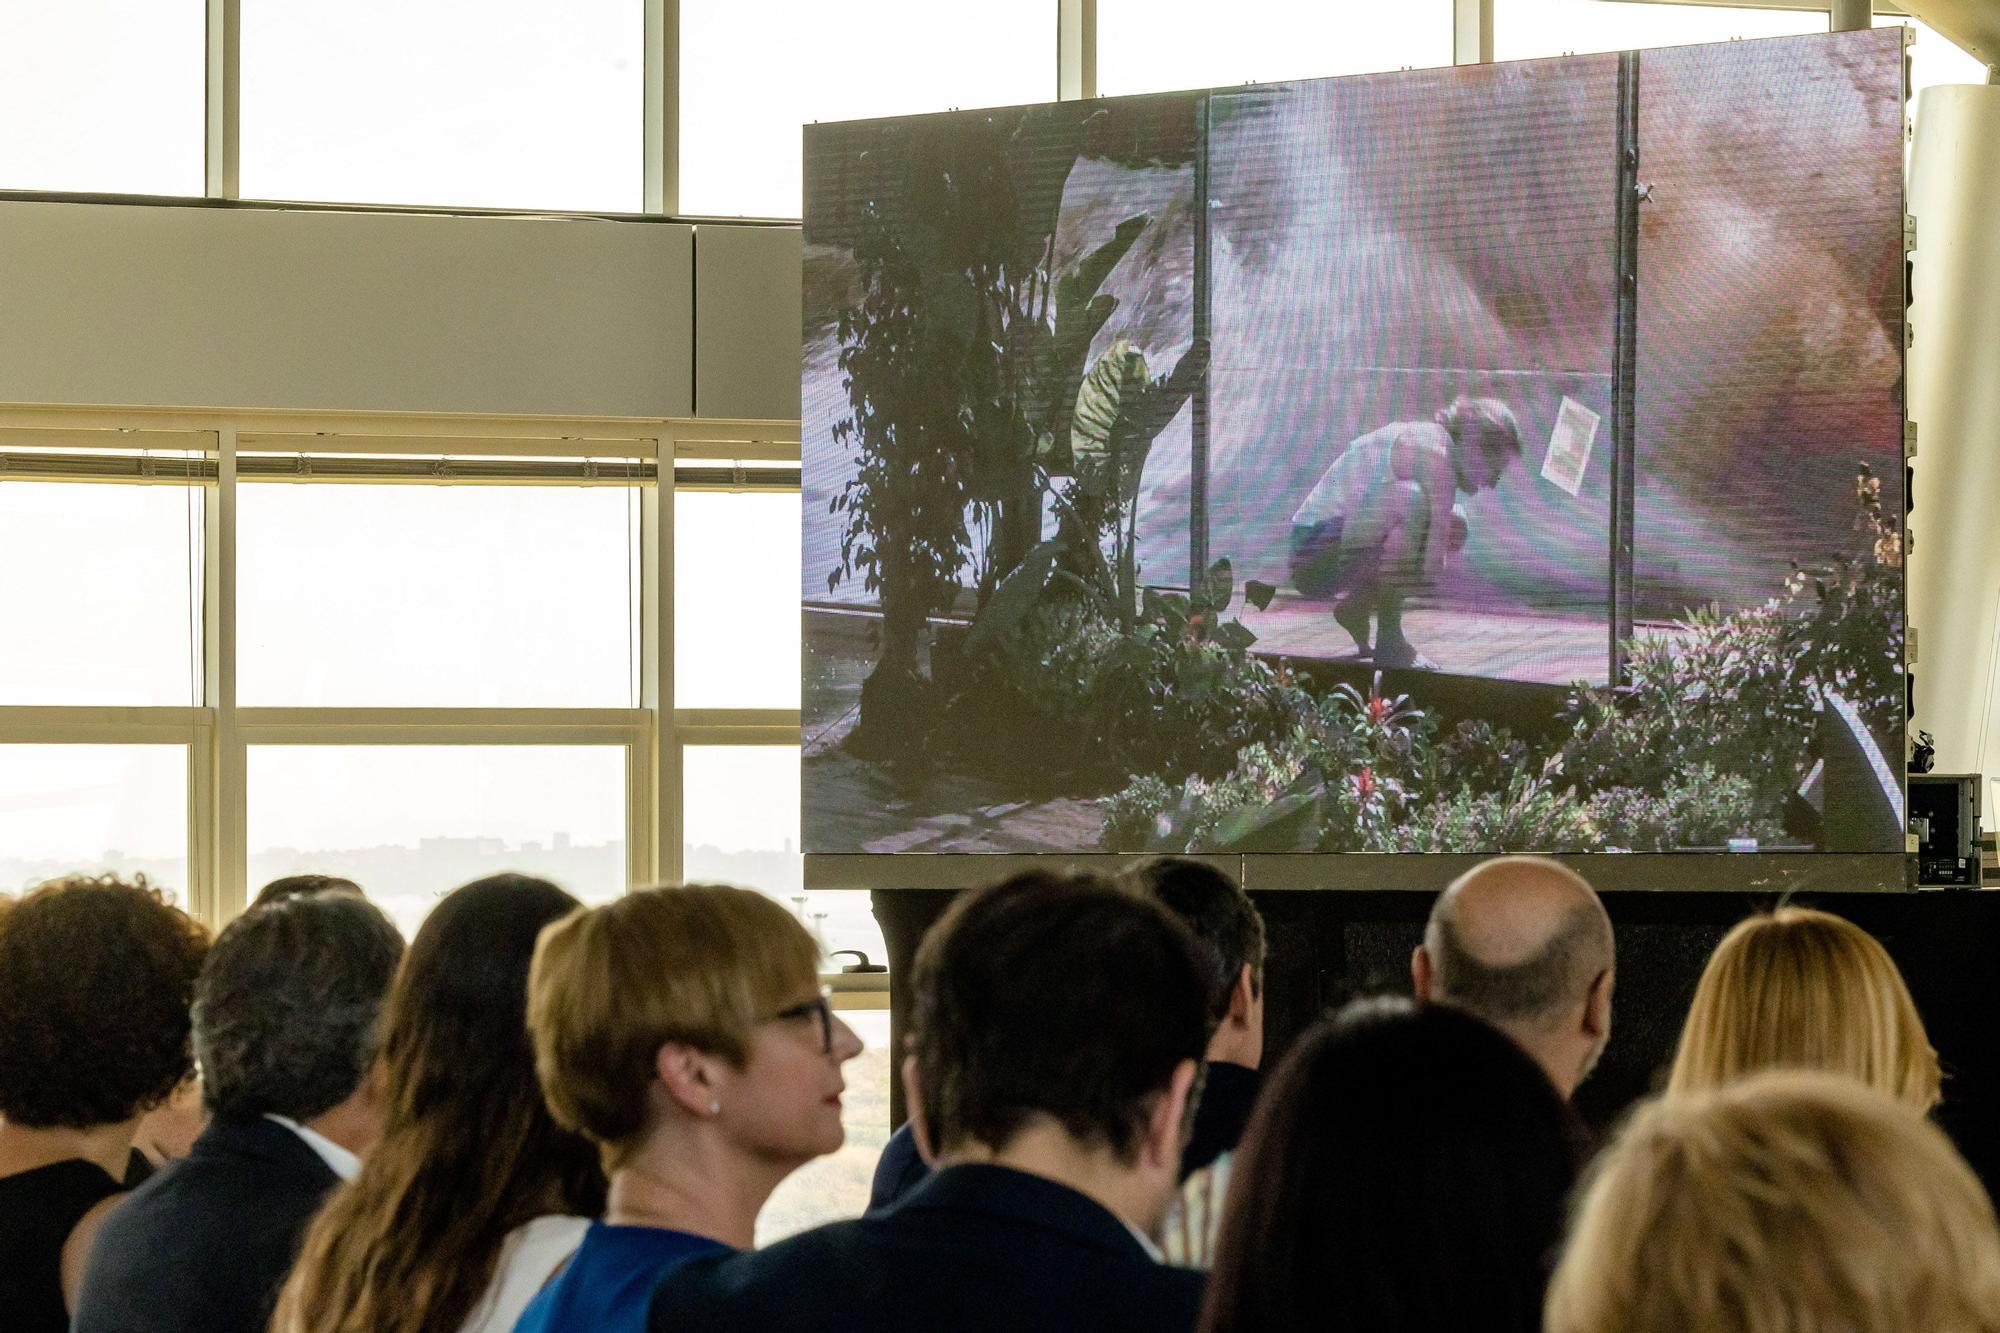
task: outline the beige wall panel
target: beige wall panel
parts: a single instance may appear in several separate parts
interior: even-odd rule
[[[1938,771],[2000,771],[2000,741],[1992,738],[2000,713],[1995,707],[1995,643],[2000,631],[2000,370],[2000,172],[2000,86],[1949,85],[1922,92],[1912,159],[1910,207],[1917,220],[1908,413],[1919,429],[1910,530],[1916,543],[1909,564],[1909,617],[1918,634],[1916,727],[1936,736]]]
[[[801,233],[797,227],[760,227],[701,224],[695,234],[695,305],[697,324],[695,375],[695,411],[703,417],[794,420],[800,416],[801,276]]]
[[[464,217],[76,203],[0,202],[0,402],[681,417],[692,409],[692,228],[682,224],[590,219]]]

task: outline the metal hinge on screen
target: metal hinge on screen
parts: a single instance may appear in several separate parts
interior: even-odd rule
[[[1914,215],[1906,214],[1903,220],[1903,244],[1905,252],[1913,252],[1917,250],[1917,220]]]
[[[747,472],[741,460],[732,460],[732,482],[735,487],[741,489],[747,485]]]
[[[1918,452],[1918,424],[1914,421],[1905,420],[1903,434],[1904,452],[1906,459],[1912,459],[1916,457]]]

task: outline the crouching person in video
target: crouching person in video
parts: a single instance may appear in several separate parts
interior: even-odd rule
[[[1294,585],[1308,598],[1334,600],[1333,616],[1353,638],[1360,653],[1382,668],[1436,669],[1405,636],[1401,619],[1406,598],[1441,579],[1449,556],[1463,548],[1469,536],[1468,516],[1455,497],[1493,487],[1521,452],[1518,424],[1510,408],[1496,399],[1459,396],[1430,422],[1391,422],[1352,441],[1325,472],[1292,517],[1291,568]]]

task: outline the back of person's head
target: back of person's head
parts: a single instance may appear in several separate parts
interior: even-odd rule
[[[1210,1333],[1302,1333],[1324,1329],[1394,1329],[1399,1333],[1537,1331],[1545,1282],[1578,1163],[1581,1133],[1563,1097],[1518,1045],[1476,1018],[1448,1007],[1379,1000],[1357,1002],[1301,1037],[1267,1085],[1234,1165],[1202,1327]]]
[[[195,1049],[203,1075],[204,1096],[211,1110],[222,1117],[246,1118],[272,1113],[305,1122],[345,1102],[359,1087],[373,1060],[382,1005],[405,945],[398,931],[378,909],[359,896],[337,894],[286,898],[247,911],[219,933],[197,981],[192,1011]]]
[[[1940,1064],[1899,970],[1880,942],[1850,922],[1825,912],[1788,906],[1741,921],[1724,939],[1705,965],[1670,1073],[1669,1091],[1686,1092],[1714,1088],[1745,1074],[1772,1068],[1819,1069],[1847,1074],[1924,1112],[1939,1103]]]
[[[28,893],[8,914],[0,940],[0,1118],[23,1127],[87,1128],[128,1121],[166,1100],[192,1069],[190,1014],[194,985],[208,945],[207,932],[143,879],[77,876],[49,882]]]
[[[1608,1038],[1615,946],[1610,921],[1597,895],[1580,875],[1555,861],[1533,856],[1505,856],[1482,862],[1450,884],[1434,903],[1414,965],[1419,997],[1461,1008],[1508,1033],[1541,1062],[1566,1096],[1589,1073]]]
[[[264,885],[253,898],[250,907],[257,908],[294,898],[318,896],[324,894],[341,894],[365,896],[359,885],[347,878],[323,874],[308,873],[281,877]]]
[[[1097,877],[1033,871],[960,896],[924,938],[914,963],[910,1046],[925,1137],[938,1156],[970,1144],[1000,1150],[1034,1119],[1045,1116],[1086,1147],[1107,1149],[1121,1161],[1131,1162],[1153,1111],[1183,1063],[1202,1061],[1209,1035],[1206,983],[1187,930],[1160,906]]]
[[[419,930],[391,988],[380,1037],[384,1130],[356,1181],[337,1192],[313,1223],[273,1323],[293,1333],[423,1333],[464,1324],[491,1277],[506,1233],[534,1217],[554,1213],[590,1216],[603,1211],[604,1183],[592,1145],[555,1124],[539,1094],[525,1021],[527,974],[541,929],[578,908],[577,900],[548,882],[511,873],[475,881],[444,896]]]
[[[601,1145],[607,1170],[620,1167],[654,1129],[651,1100],[663,1045],[682,1044],[743,1069],[759,1025],[818,990],[818,946],[792,913],[760,892],[723,885],[693,884],[640,891],[574,915],[543,933],[531,972],[527,1018],[544,1095],[557,1120]],[[804,1155],[839,1148],[838,1139]]]
[[[1520,432],[1517,420],[1511,408],[1498,399],[1460,395],[1436,414],[1436,421],[1467,442],[1478,441],[1497,468],[1504,466],[1508,460],[1521,454]]]
[[[2000,1328],[2000,1232],[1984,1189],[1939,1130],[1901,1104],[1840,1074],[1774,1070],[1716,1090],[1665,1097],[1641,1109],[1594,1168],[1548,1297],[1547,1333],[1814,1333],[1989,1333]]]
[[[1232,996],[1246,967],[1250,969],[1252,987],[1260,990],[1266,945],[1263,920],[1241,885],[1226,873],[1206,863],[1188,857],[1164,856],[1143,861],[1129,870],[1120,878],[1176,916],[1189,931],[1203,976],[1205,996],[1211,1022],[1219,1022],[1229,1011]]]

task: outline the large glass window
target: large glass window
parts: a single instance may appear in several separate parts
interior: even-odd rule
[[[691,215],[797,217],[801,207],[802,126],[806,123],[1046,101],[1056,96],[1057,9],[1054,0],[856,0],[840,5],[818,0],[680,0],[680,212]]]
[[[330,872],[354,879],[410,936],[440,897],[464,882],[510,870],[548,878],[588,903],[609,900],[627,889],[626,814],[626,751],[621,747],[538,745],[251,745],[248,754],[248,882],[251,890],[281,875]]]
[[[0,705],[188,705],[197,702],[203,504],[200,488],[190,485],[53,482],[0,480],[0,672]]]
[[[1550,56],[1671,46],[1828,31],[1828,11],[1748,8],[1692,3],[1659,3],[1655,0],[1493,0],[1495,58],[1502,61]]]
[[[797,708],[800,696],[799,528],[802,504],[798,492],[763,494],[683,491],[674,500],[675,574],[675,700],[681,708]]]
[[[885,961],[886,952],[867,892],[840,890],[806,892],[803,886],[804,861],[799,849],[800,791],[800,748],[795,745],[687,745],[683,751],[683,872],[686,879],[728,882],[757,888],[788,903],[827,950],[860,949],[876,962]]]
[[[265,483],[242,485],[238,503],[239,703],[248,706],[634,706],[635,698],[637,491],[630,487]]]
[[[141,873],[170,892],[181,906],[188,904],[188,746],[159,744],[0,744],[0,891],[16,892],[42,880],[69,873]]]
[[[644,0],[342,0],[338,3],[302,3],[298,0],[241,0],[241,190],[249,198],[637,212],[643,206]],[[760,22],[767,44],[775,29]]]
[[[205,0],[10,0],[0,6],[0,151],[0,189],[200,195],[205,185]]]
[[[1333,4],[1313,0],[1100,0],[1098,15],[1098,92],[1109,95],[1302,79],[1453,63],[1453,5],[1451,0],[1402,0],[1393,4]]]

